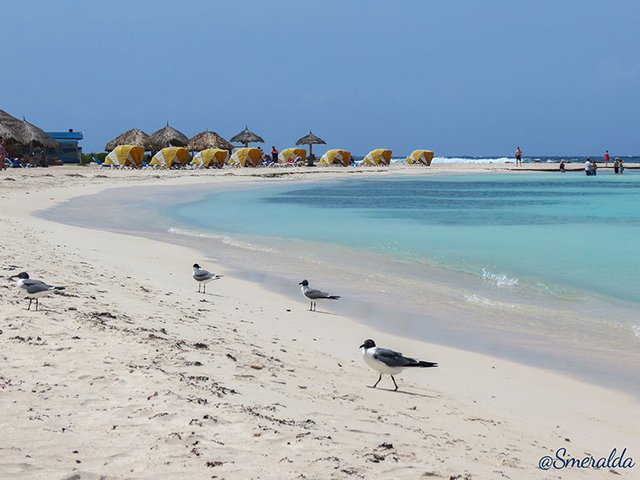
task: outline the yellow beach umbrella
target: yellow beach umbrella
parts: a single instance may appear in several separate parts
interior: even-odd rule
[[[306,150],[302,148],[286,148],[281,151],[278,156],[278,163],[287,163],[294,162],[297,156],[298,158],[303,161],[306,159]]]
[[[189,154],[187,149],[183,147],[166,147],[155,154],[152,158],[150,164],[168,168],[170,168],[172,164],[177,163],[184,164],[189,161]]]
[[[234,152],[228,160],[227,163],[232,166],[251,166],[255,167],[261,163],[264,153],[262,149],[258,148],[250,148],[240,148]]]
[[[219,167],[223,166],[225,162],[228,158],[228,151],[226,150],[215,148],[208,148],[210,149],[205,149],[195,154],[191,162],[193,164],[203,168],[213,166]]]
[[[374,149],[367,154],[364,158],[362,164],[365,165],[389,165],[392,157],[392,151],[387,149]]]
[[[330,166],[336,164],[344,166],[347,166],[351,164],[351,154],[349,151],[341,149],[330,149],[322,156],[320,160],[319,165],[324,166]]]
[[[133,165],[138,167],[142,164],[144,157],[144,148],[139,146],[131,145],[120,145],[113,149],[106,157],[104,163],[105,165],[120,166]]]
[[[434,156],[434,152],[429,150],[414,150],[410,155],[406,157],[406,163],[411,164],[422,164],[429,167],[431,163]]]

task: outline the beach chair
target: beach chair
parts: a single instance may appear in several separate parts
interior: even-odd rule
[[[111,165],[103,163],[105,162],[94,156],[93,155],[92,159],[94,163],[91,165],[101,168],[111,168]]]
[[[15,158],[9,158],[10,166],[13,168],[23,168],[26,166],[22,164],[19,159]]]

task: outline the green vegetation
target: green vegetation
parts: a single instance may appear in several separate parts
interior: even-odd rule
[[[107,152],[103,152],[97,153],[91,152],[89,153],[83,153],[81,156],[81,160],[80,164],[83,165],[87,165],[91,163],[92,162],[94,157],[99,159],[103,162],[106,156],[107,156]]]

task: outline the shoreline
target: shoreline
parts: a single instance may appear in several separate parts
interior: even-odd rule
[[[640,397],[633,369],[625,369],[620,366],[634,364],[626,343],[618,345],[627,357],[612,359],[596,350],[606,339],[592,340],[601,334],[593,324],[594,318],[586,317],[587,310],[571,311],[583,307],[580,302],[567,306],[555,305],[556,311],[529,303],[524,298],[518,302],[529,311],[517,314],[510,309],[503,320],[490,320],[497,314],[504,316],[506,312],[474,308],[458,298],[466,291],[482,298],[487,295],[506,307],[508,299],[497,298],[498,292],[479,290],[478,279],[463,279],[466,275],[460,272],[449,272],[431,265],[425,277],[431,278],[429,285],[420,284],[420,291],[437,290],[430,302],[423,298],[420,304],[405,304],[413,300],[403,297],[403,288],[393,290],[388,282],[381,293],[362,298],[362,291],[377,292],[376,286],[383,280],[374,280],[357,283],[359,278],[367,278],[375,272],[359,275],[353,270],[354,263],[377,264],[386,272],[398,267],[395,259],[371,252],[349,252],[349,247],[283,238],[269,242],[267,238],[215,232],[182,231],[163,215],[156,220],[149,212],[154,209],[165,210],[177,197],[192,203],[211,194],[210,187],[167,187],[147,186],[136,189],[118,188],[48,210],[39,217],[83,228],[99,228],[107,231],[146,238],[215,254],[210,259],[235,275],[294,301],[299,300],[299,292],[288,277],[301,278],[311,271],[325,280],[335,278],[336,282],[327,282],[342,293],[343,300],[331,308],[340,314],[355,319],[361,324],[404,337],[493,356],[525,365],[541,367],[550,371]],[[537,316],[559,315],[572,325],[575,338],[570,340],[537,333],[552,326]],[[216,186],[216,195],[230,190],[261,189],[266,187],[254,181],[240,185],[227,184]],[[116,204],[101,210],[102,226],[91,216],[114,196]],[[328,179],[306,179],[295,182],[296,186],[309,182],[319,185],[337,180],[332,177]],[[445,311],[439,306],[439,314],[434,316],[433,305],[452,302],[456,303]],[[279,187],[287,183],[271,179],[269,187]],[[138,205],[143,216],[132,211],[128,205]],[[613,344],[614,339],[608,331],[607,342]],[[606,299],[600,299],[601,309],[607,304]],[[343,266],[328,270],[331,263]],[[536,328],[528,326],[533,320],[537,321]],[[405,299],[398,303],[397,295]],[[350,257],[349,266],[343,261]]]
[[[500,473],[516,478],[540,478],[537,459],[570,440],[576,456],[583,450],[602,454],[623,443],[634,456],[640,452],[632,421],[638,400],[621,393],[501,359],[398,337],[339,315],[307,313],[304,303],[268,291],[258,284],[229,276],[212,285],[210,297],[197,296],[189,268],[198,253],[183,247],[136,237],[58,224],[31,216],[40,206],[107,189],[131,172],[112,172],[94,183],[68,176],[66,170],[44,179],[30,172],[1,197],[9,214],[0,224],[4,238],[21,247],[2,254],[2,349],[10,367],[3,374],[3,393],[11,406],[2,413],[12,449],[0,455],[0,465],[24,479],[79,472],[145,479],[164,475],[184,475],[196,478],[217,474],[230,478],[257,478],[257,472],[269,467],[275,476],[293,477],[303,471],[318,478],[345,478],[376,475],[382,478],[414,478],[428,472],[436,479],[465,474],[491,479]],[[366,389],[377,376],[359,359],[358,344],[370,337],[385,346],[441,363],[436,371],[409,372],[398,378],[403,395],[386,391],[386,377],[377,390]],[[12,264],[52,283],[67,283],[66,295],[45,297],[41,312],[26,312],[19,295],[9,288],[8,275],[15,273]],[[184,175],[164,183],[224,183],[223,175]],[[561,478],[598,478],[598,471],[565,472]],[[162,183],[163,175],[136,183]],[[206,264],[213,271],[225,273],[222,265]],[[81,442],[92,444],[92,453],[82,451]],[[633,471],[618,470],[622,478],[632,478]],[[407,403],[389,408],[400,397]],[[167,464],[155,460],[160,456],[171,459]],[[482,435],[487,428],[497,435]]]

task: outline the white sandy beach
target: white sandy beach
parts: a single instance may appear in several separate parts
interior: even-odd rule
[[[268,182],[272,176],[286,174],[289,181],[347,173],[340,169],[277,169],[201,171],[105,171],[82,166],[0,171],[0,230],[3,246],[0,256],[1,423],[4,432],[0,455],[0,478],[41,479],[159,479],[373,478],[396,479],[639,479],[640,468],[539,470],[539,459],[563,447],[571,458],[608,457],[614,448],[640,462],[638,400],[620,392],[582,382],[559,374],[492,357],[380,333],[350,318],[332,314],[330,304],[310,313],[302,296],[296,301],[230,275],[200,252],[152,240],[59,224],[35,217],[33,213],[76,196],[96,193],[108,188],[141,185],[238,184],[242,182]],[[397,377],[400,391],[394,393],[388,376],[373,390],[377,374],[364,365],[357,347],[367,338],[411,356],[439,363],[439,368],[409,371]],[[22,271],[53,284],[67,286],[63,292],[41,299],[39,312],[31,311],[8,277]],[[516,166],[503,164],[455,165],[394,169],[393,174],[515,170]],[[206,296],[198,293],[190,271],[194,261],[226,277],[208,285]],[[373,168],[362,174],[385,175],[390,170]],[[527,165],[527,169],[544,169],[550,165]],[[300,279],[292,279],[293,290]]]

